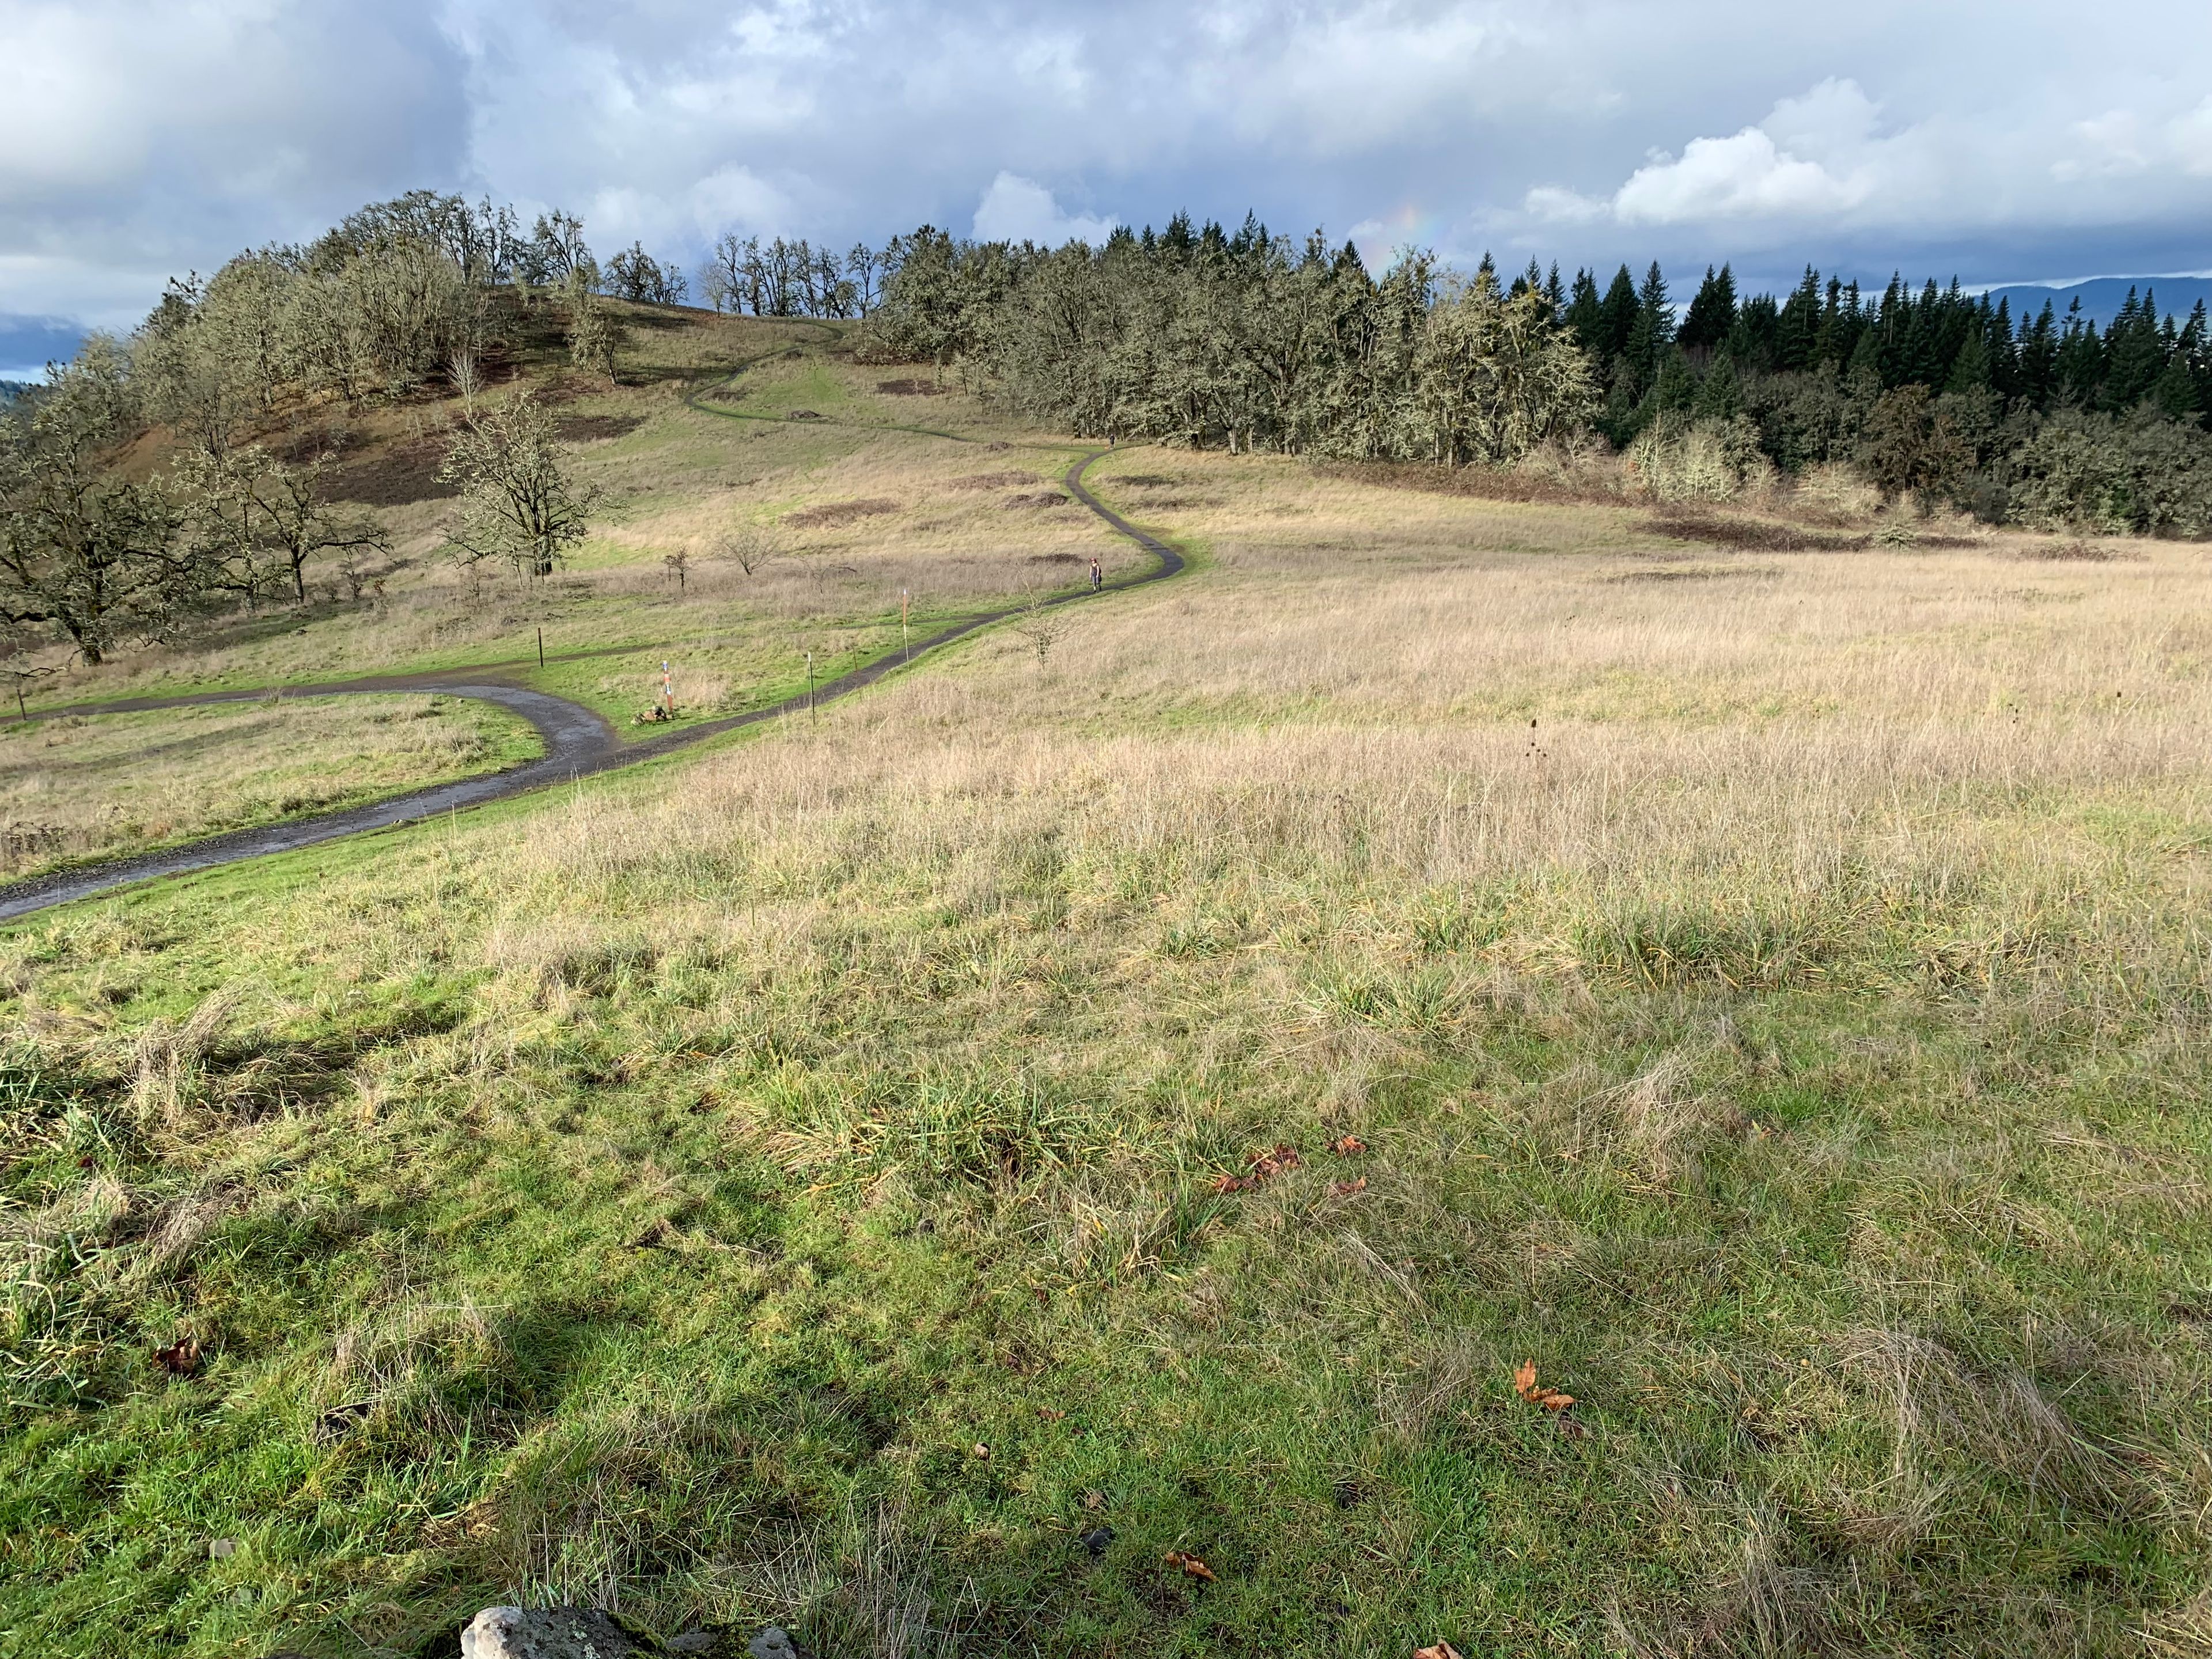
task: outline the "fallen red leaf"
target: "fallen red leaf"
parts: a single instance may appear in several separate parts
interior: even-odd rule
[[[1271,1151],[1256,1154],[1249,1161],[1247,1175],[1224,1175],[1216,1177],[1211,1186],[1213,1192],[1224,1194],[1255,1190],[1273,1176],[1285,1170],[1301,1167],[1304,1159],[1296,1150],[1285,1144],[1279,1144]]]
[[[1194,1555],[1178,1551],[1170,1551],[1164,1558],[1165,1564],[1178,1570],[1187,1576],[1211,1583],[1218,1582],[1216,1575],[1203,1560]]]
[[[1346,1157],[1366,1152],[1366,1144],[1353,1135],[1348,1133],[1328,1144],[1328,1151],[1340,1157]]]
[[[188,1376],[194,1375],[199,1368],[201,1355],[200,1346],[191,1335],[181,1335],[173,1345],[155,1349],[153,1356],[157,1364],[170,1373]]]
[[[1441,1640],[1432,1646],[1419,1648],[1415,1650],[1414,1659],[1462,1659],[1458,1651],[1449,1642]]]
[[[1549,1411],[1563,1411],[1575,1403],[1575,1396],[1538,1382],[1536,1368],[1533,1359],[1525,1359],[1514,1373],[1515,1390],[1523,1400]]]
[[[1364,1190],[1367,1184],[1366,1177],[1362,1176],[1349,1181],[1342,1181],[1332,1183],[1332,1192],[1338,1196],[1350,1195]]]

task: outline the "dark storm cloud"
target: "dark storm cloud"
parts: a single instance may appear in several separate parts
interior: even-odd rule
[[[2212,39],[2197,7],[2166,1],[2131,9],[2126,30],[2085,27],[2071,7],[1873,4],[1825,9],[1703,3],[1281,3],[965,4],[811,0],[760,4],[453,0],[441,9],[301,4],[57,5],[0,2],[0,311],[109,315],[143,309],[168,270],[212,264],[246,242],[306,234],[356,200],[427,183],[580,210],[602,248],[631,240],[688,260],[724,228],[876,240],[926,218],[965,233],[1097,237],[1114,222],[1160,222],[1177,206],[1229,217],[1253,206],[1278,230],[1353,233],[1373,256],[1401,241],[1575,264],[1661,258],[1678,277],[1724,258],[1755,278],[1786,281],[1806,259],[1880,279],[1894,265],[1980,282],[2212,266]]]

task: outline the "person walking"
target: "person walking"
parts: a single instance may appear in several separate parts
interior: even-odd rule
[[[1092,593],[1096,594],[1101,591],[1103,585],[1103,569],[1099,558],[1095,555],[1091,563],[1090,574]]]

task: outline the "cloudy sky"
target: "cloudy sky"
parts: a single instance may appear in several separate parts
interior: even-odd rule
[[[874,241],[925,220],[964,233],[1058,239],[1164,219],[1178,206],[1235,222],[1250,205],[1275,229],[1352,234],[1373,260],[1411,240],[1468,262],[1489,247],[1506,264],[1662,262],[1680,282],[1723,258],[1757,280],[1785,282],[1807,261],[1880,282],[1895,267],[1982,283],[2212,268],[2212,30],[2201,0],[2144,0],[2127,8],[1862,0],[1848,8],[1648,0],[0,0],[0,372],[70,343],[82,325],[129,325],[176,272],[210,270],[242,246],[310,236],[353,205],[422,184],[579,211],[601,251],[636,240],[687,264],[722,229]]]

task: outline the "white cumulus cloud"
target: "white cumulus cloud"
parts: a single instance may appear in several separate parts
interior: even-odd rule
[[[1680,156],[1640,168],[1615,192],[1612,209],[1624,222],[1667,224],[1749,216],[1800,216],[1835,213],[1858,206],[1871,196],[1874,181],[1864,173],[1840,178],[1819,162],[1802,159],[1780,149],[1767,131],[1751,126],[1728,138],[1693,138]]]
[[[1062,211],[1051,191],[1036,181],[1001,170],[984,194],[973,218],[972,234],[980,240],[1031,241],[1045,246],[1059,247],[1073,240],[1096,245],[1103,243],[1118,222],[1114,218],[1071,215]]]

